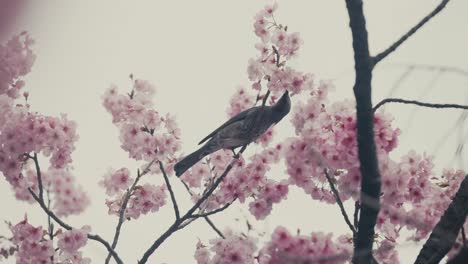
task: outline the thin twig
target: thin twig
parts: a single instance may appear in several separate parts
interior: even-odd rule
[[[206,217],[215,214],[224,210],[228,208],[235,200],[233,202],[225,204],[225,205],[219,208],[212,211],[205,213],[193,214],[188,218],[195,218]]]
[[[67,230],[71,230],[74,229],[74,228],[64,222],[56,215],[50,210],[47,207],[43,201],[41,201],[39,197],[35,194],[31,188],[28,188],[28,190],[33,197],[39,204],[43,211],[51,217],[54,221]],[[100,236],[96,234],[89,234],[87,235],[88,239],[89,239],[97,241],[104,245],[106,248],[112,255],[118,264],[123,264],[123,262],[118,255],[114,250],[109,243]]]
[[[328,172],[326,167],[324,170],[324,172],[330,186],[331,190],[333,193],[335,197],[335,199],[340,208],[342,214],[345,220],[345,221],[352,232],[354,236],[355,232],[356,234],[356,230],[355,228],[351,222],[347,214],[342,201],[336,188],[335,187],[333,182]]]
[[[464,77],[468,77],[468,70],[461,68],[453,66],[440,65],[420,64],[413,64],[397,63],[395,64],[385,65],[388,67],[407,67],[409,71],[409,69],[416,70],[437,71],[445,73],[450,73],[457,74]]]
[[[276,47],[273,44],[272,48],[276,56],[276,65],[279,69],[280,65],[281,67],[280,62],[280,54]]]
[[[137,185],[142,176],[149,172],[149,169],[151,166],[155,161],[156,160],[152,160],[145,168],[142,173],[138,168],[137,172],[137,176],[130,188],[127,191],[123,199],[123,201],[120,209],[119,210],[119,217],[117,225],[114,234],[112,245],[111,244],[112,249],[115,249],[117,245],[119,237],[120,237],[120,232],[125,219],[125,212],[127,208],[127,206],[131,196]],[[109,253],[106,258],[105,260],[105,264],[108,264],[110,260],[111,254]]]
[[[40,167],[37,155],[37,153],[33,153],[35,154],[32,156],[28,154],[26,156],[34,161],[37,177],[38,186],[39,192],[39,196],[38,196],[41,201],[44,201],[43,192],[43,187],[42,176]]]
[[[176,221],[180,219],[180,215],[179,210],[174,193],[171,186],[169,179],[164,169],[163,165],[161,161],[159,161],[159,165],[162,173],[164,177],[165,182],[167,186],[172,201],[175,214]]]
[[[160,245],[170,236],[175,232],[182,228],[178,228],[183,224],[185,220],[188,220],[195,211],[199,209],[202,204],[208,199],[227,175],[239,158],[241,153],[242,154],[245,150],[248,145],[244,145],[240,150],[234,157],[224,171],[216,180],[213,185],[211,185],[209,189],[184,215],[177,220],[157,239],[153,243],[145,252],[142,257],[138,262],[140,264],[146,263],[149,258]],[[186,225],[182,226],[185,227]]]
[[[414,69],[414,67],[408,66],[405,70],[399,77],[395,82],[392,87],[387,97],[389,97],[393,95],[401,86],[406,79],[410,76]]]
[[[359,221],[359,215],[360,205],[359,201],[356,201],[355,203],[354,220],[354,224],[355,228],[357,228]]]
[[[212,228],[221,238],[225,239],[225,236],[223,234],[214,224],[206,215],[205,217],[203,217],[206,221]]]
[[[372,58],[373,62],[374,66],[375,65],[387,56],[393,52],[403,43],[410,37],[415,33],[425,24],[441,11],[443,9],[444,9],[447,4],[450,0],[443,0],[433,11],[426,16],[418,23],[413,27],[405,34],[389,47],[388,48]]]
[[[47,214],[48,232],[48,233],[50,241],[53,241],[54,237],[54,227],[51,221],[51,217],[48,215]],[[49,189],[46,190],[47,200],[47,207],[50,211],[50,206],[51,202]],[[54,263],[54,255],[50,256],[51,263]]]
[[[382,106],[387,103],[397,103],[408,104],[412,104],[424,107],[435,108],[439,109],[444,108],[448,108],[463,109],[468,110],[468,106],[456,104],[443,104],[427,103],[414,100],[409,100],[398,98],[386,98],[374,106],[373,111],[374,112],[380,108]]]

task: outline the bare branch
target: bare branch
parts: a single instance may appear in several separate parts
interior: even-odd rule
[[[206,216],[204,218],[205,220],[210,226],[218,235],[224,239],[225,239],[225,236],[223,234],[214,224],[209,218],[210,217]]]
[[[341,199],[337,190],[335,187],[333,182],[328,172],[326,167],[324,170],[324,172],[330,186],[331,190],[335,197],[335,199],[340,208],[342,214],[344,218],[346,223],[352,232],[354,237],[356,232],[355,228],[351,222],[347,214]]]
[[[415,33],[425,24],[435,16],[443,9],[444,9],[447,4],[450,0],[443,0],[433,11],[426,16],[418,23],[405,34],[401,37],[398,40],[385,50],[378,54],[372,58],[373,64],[374,65],[375,65],[387,56],[393,52],[403,43]]]
[[[163,165],[161,161],[159,161],[159,165],[162,173],[164,177],[165,182],[169,191],[170,195],[172,201],[175,214],[176,221],[180,219],[180,215],[179,210],[174,193],[171,186],[169,179],[164,169]]]
[[[396,64],[391,64],[386,66],[408,67],[406,68],[409,70],[421,70],[432,71],[436,71],[444,73],[450,73],[457,74],[463,77],[468,77],[468,70],[463,69],[458,67],[442,65],[417,64],[405,64],[400,63]]]
[[[443,104],[427,103],[414,100],[409,100],[398,98],[386,98],[374,106],[373,111],[374,112],[380,108],[382,106],[387,103],[395,103],[408,104],[412,104],[424,107],[440,109],[443,108],[448,108],[461,109],[468,110],[468,106],[456,104]]]
[[[225,204],[225,205],[219,208],[212,211],[205,213],[193,214],[188,218],[195,218],[206,217],[217,213],[223,211],[229,207],[234,201],[233,202]]]
[[[355,204],[354,218],[354,226],[357,227],[359,222],[359,215],[360,205],[359,201],[356,201]]]
[[[419,254],[414,264],[434,264],[439,263],[442,258],[449,252],[455,242],[460,230],[466,219],[468,212],[468,177],[465,176],[453,200],[433,230],[429,238],[426,242]]]

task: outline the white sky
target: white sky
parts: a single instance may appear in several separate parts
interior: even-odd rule
[[[118,132],[111,122],[110,116],[101,105],[100,96],[112,81],[127,92],[130,83],[128,77],[131,72],[138,78],[152,80],[157,86],[156,104],[159,111],[174,113],[181,128],[184,153],[193,150],[199,140],[226,119],[225,111],[230,97],[238,85],[248,85],[246,72],[247,60],[256,54],[254,46],[257,40],[252,31],[253,15],[264,6],[265,1],[107,1],[48,1],[31,1],[12,31],[28,30],[36,41],[34,47],[37,59],[32,71],[26,78],[32,109],[48,115],[57,115],[63,112],[78,123],[79,142],[73,155],[76,178],[92,197],[92,204],[84,214],[66,219],[73,227],[91,223],[94,231],[111,240],[117,219],[107,215],[104,191],[96,184],[109,167],[119,168],[127,165],[134,173],[137,167],[119,147]],[[290,65],[315,74],[318,78],[334,80],[336,86],[335,99],[352,98],[353,64],[350,33],[344,1],[297,0],[293,1],[280,1],[276,17],[279,22],[288,25],[291,31],[299,31],[305,43],[298,57]],[[397,65],[410,63],[453,66],[468,69],[468,34],[466,30],[468,1],[454,0],[438,16],[377,67],[374,77],[374,103],[386,96],[404,69]],[[372,54],[385,48],[410,28],[438,4],[438,0],[375,0],[364,3]],[[292,232],[299,228],[305,233],[316,231],[343,233],[348,231],[337,206],[326,206],[311,200],[299,189],[291,187],[289,199],[274,207],[272,215],[260,223],[253,222],[260,231],[270,232],[276,225],[286,225]],[[438,110],[420,109],[409,119],[413,107],[397,105],[385,108],[395,116],[397,125],[403,130],[400,147],[395,153],[395,158],[413,148],[419,152],[432,153],[437,143],[451,127],[461,112],[457,110]],[[173,221],[172,206],[166,206],[159,212],[125,224],[117,251],[127,263],[134,263],[146,249]],[[193,256],[197,237],[206,242],[217,235],[202,221],[198,221],[168,239],[152,257],[149,263],[194,263]],[[465,103],[467,98],[468,78],[453,73],[445,73],[438,78],[424,100],[434,102]],[[0,196],[3,202],[2,219],[18,222],[27,211],[33,225],[46,224],[46,218],[38,207],[15,201],[5,181],[0,180]],[[415,71],[394,96],[416,99],[425,91],[434,76],[433,72]],[[230,226],[246,232],[245,219],[252,220],[246,206],[233,206],[221,215],[211,217],[219,227]],[[435,160],[437,172],[449,165],[457,146],[457,134],[453,133],[441,148]],[[92,258],[94,263],[102,263],[105,256],[104,247],[90,240],[84,254]],[[402,263],[413,261],[421,246],[406,243],[400,249]],[[176,178],[171,178],[181,207],[187,209],[191,202]],[[279,124],[280,138],[294,136],[288,120]],[[278,168],[269,176],[277,179],[284,177],[283,168]],[[8,234],[5,225],[0,225],[0,235]],[[158,183],[164,182],[158,175],[149,180]],[[260,149],[251,148],[246,152],[254,153]]]

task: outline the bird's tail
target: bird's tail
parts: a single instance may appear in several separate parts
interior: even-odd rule
[[[195,164],[206,156],[214,152],[220,148],[212,148],[215,147],[210,145],[212,144],[206,144],[199,149],[185,157],[177,163],[175,164],[174,169],[177,177],[181,176],[181,175]]]

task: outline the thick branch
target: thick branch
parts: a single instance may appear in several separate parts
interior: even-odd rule
[[[424,107],[435,108],[439,109],[443,108],[447,108],[462,109],[468,110],[468,106],[464,105],[454,104],[443,104],[427,103],[414,100],[409,100],[398,98],[387,98],[385,99],[384,99],[374,106],[373,111],[374,112],[376,112],[379,108],[385,104],[390,103],[391,103],[412,104]]]
[[[356,232],[355,228],[351,222],[345,209],[341,199],[337,190],[336,189],[332,180],[328,173],[327,169],[325,167],[324,172],[327,179],[333,194],[334,194],[336,202],[338,204],[345,221],[352,232],[354,237]]]
[[[452,258],[452,259],[447,262],[447,264],[466,264],[466,260],[468,259],[468,247],[463,246],[460,250],[457,255]]]
[[[374,57],[373,58],[373,64],[375,65],[398,48],[404,42],[415,33],[425,24],[441,11],[443,9],[444,9],[447,4],[450,0],[443,0],[433,11],[426,16],[418,23],[405,34],[389,47]]]
[[[361,178],[361,206],[360,217],[354,250],[353,263],[371,263],[373,259],[371,254],[372,250],[377,216],[380,209],[379,203],[381,185],[374,137],[373,122],[374,117],[373,115],[371,98],[372,60],[369,53],[368,38],[362,0],[345,0],[350,20],[350,26],[352,34],[355,66],[356,77],[354,87],[354,92],[356,100],[357,130],[357,139]],[[365,199],[367,197],[376,201],[376,206],[370,206]],[[360,252],[366,252],[369,254],[357,254]]]
[[[447,254],[454,244],[460,230],[466,219],[468,212],[468,177],[465,176],[453,200],[433,230],[429,238],[426,242],[419,254],[414,264],[434,264],[439,263],[442,258]]]

